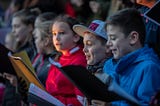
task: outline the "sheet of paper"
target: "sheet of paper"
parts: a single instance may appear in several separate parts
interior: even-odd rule
[[[32,94],[37,96],[38,97],[39,97],[44,100],[49,102],[57,106],[66,106],[64,104],[54,97],[45,91],[41,89],[37,86],[35,84],[31,83],[29,89],[29,93],[33,93]]]

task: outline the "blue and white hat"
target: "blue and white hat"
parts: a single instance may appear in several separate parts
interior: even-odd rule
[[[81,25],[75,25],[73,26],[73,30],[79,35],[83,37],[85,32],[89,32],[94,34],[107,40],[107,34],[105,29],[106,23],[100,20],[96,20],[92,21],[92,23],[88,26],[90,27],[88,27]]]

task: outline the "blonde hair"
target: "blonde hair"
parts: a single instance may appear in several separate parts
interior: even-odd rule
[[[40,30],[42,34],[41,35],[42,39],[46,37],[52,37],[52,34],[50,29],[52,25],[53,21],[46,21],[39,23],[36,25],[35,24],[35,28],[41,29]]]

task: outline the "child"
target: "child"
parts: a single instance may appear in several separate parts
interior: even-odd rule
[[[30,59],[32,60],[36,53],[36,51],[33,42],[33,37],[32,33],[35,19],[39,13],[40,12],[30,9],[24,9],[19,11],[15,13],[14,14],[12,20],[12,34],[14,35],[16,44],[15,50],[16,49],[14,52],[19,52],[25,50],[27,53]],[[5,75],[8,80],[6,80],[6,87],[3,101],[2,105],[13,105],[20,106],[20,100],[23,99],[25,102],[26,100],[26,98],[22,98],[18,93],[17,95],[16,88],[15,86],[12,86],[17,84],[16,79],[16,76],[14,75],[8,74],[10,73],[5,73]],[[12,83],[12,79],[15,79],[13,82],[15,83],[13,85]]]
[[[107,34],[105,30],[105,26],[106,26],[105,22],[104,22],[100,20],[93,20],[89,27],[86,27],[82,25],[74,25],[73,30],[79,35],[83,37],[83,41],[84,45],[83,51],[85,54],[87,62],[87,70],[88,70],[99,78],[102,82],[106,83],[107,79],[108,79],[108,75],[105,74],[103,70],[104,62],[109,59],[112,55],[109,49],[106,50],[106,45],[105,45],[107,41]]]
[[[86,61],[85,56],[82,50],[83,46],[82,38],[75,33],[74,33],[72,29],[73,25],[78,24],[78,22],[74,19],[70,17],[64,15],[60,15],[55,19],[53,24],[52,26],[53,42],[55,47],[57,51],[62,53],[62,54],[57,61],[53,62],[53,64],[59,62],[59,66],[76,65],[80,65],[86,67]],[[46,83],[46,89],[50,94],[58,99],[63,103],[66,105],[78,106],[82,106],[83,102],[83,95],[59,70],[56,65],[52,65],[50,68],[48,75],[48,77]]]
[[[39,79],[45,87],[45,85],[46,80],[48,73],[48,71],[51,65],[50,61],[49,63],[49,58],[53,58],[57,56],[58,52],[56,52],[55,48],[52,43],[52,33],[50,32],[50,28],[52,24],[53,19],[57,16],[54,13],[50,12],[46,12],[44,13],[43,13],[38,16],[35,21],[35,25],[34,25],[35,27],[33,32],[34,38],[36,40],[34,40],[36,47],[38,55],[36,56],[32,62],[32,64],[34,68],[36,71],[37,75]]]
[[[112,56],[111,51],[107,49],[106,51],[106,45],[105,45],[107,41],[107,34],[105,30],[105,22],[104,22],[100,20],[94,20],[89,26],[88,28],[82,25],[74,25],[73,30],[79,35],[83,37],[83,41],[84,45],[83,51],[85,54],[87,62],[87,69],[93,73],[94,74],[103,72],[103,64],[106,60]]]
[[[155,53],[153,49],[148,47],[145,43],[145,26],[143,22],[143,20],[139,12],[135,9],[123,9],[108,18],[107,23],[107,29],[108,39],[107,44],[111,50],[113,54],[113,58],[109,59],[105,64],[104,68],[106,73],[110,74],[117,82],[120,86],[122,88],[137,99],[139,101],[140,105],[149,105],[150,97],[158,91],[160,87],[160,79],[159,81],[160,73],[160,66],[159,64],[160,62],[157,55]],[[123,100],[122,101],[118,101],[112,102],[112,105],[121,106],[128,105],[126,106],[130,105],[127,101]]]
[[[38,14],[39,14],[38,11],[30,9],[24,9],[22,10],[17,12],[13,15],[12,22],[12,32],[16,39],[14,40],[17,42],[16,51],[14,52],[19,52],[25,50],[27,53],[31,61],[32,61],[36,54],[36,51],[35,46],[33,42],[33,37],[32,32],[34,28],[34,22]]]
[[[8,33],[5,38],[5,47],[12,51],[13,53],[15,50],[16,44],[14,35],[12,34],[14,33]]]

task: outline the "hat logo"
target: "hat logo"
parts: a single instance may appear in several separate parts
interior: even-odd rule
[[[89,27],[89,29],[92,29],[90,30],[95,31],[99,25],[100,24],[95,23],[91,23]]]

